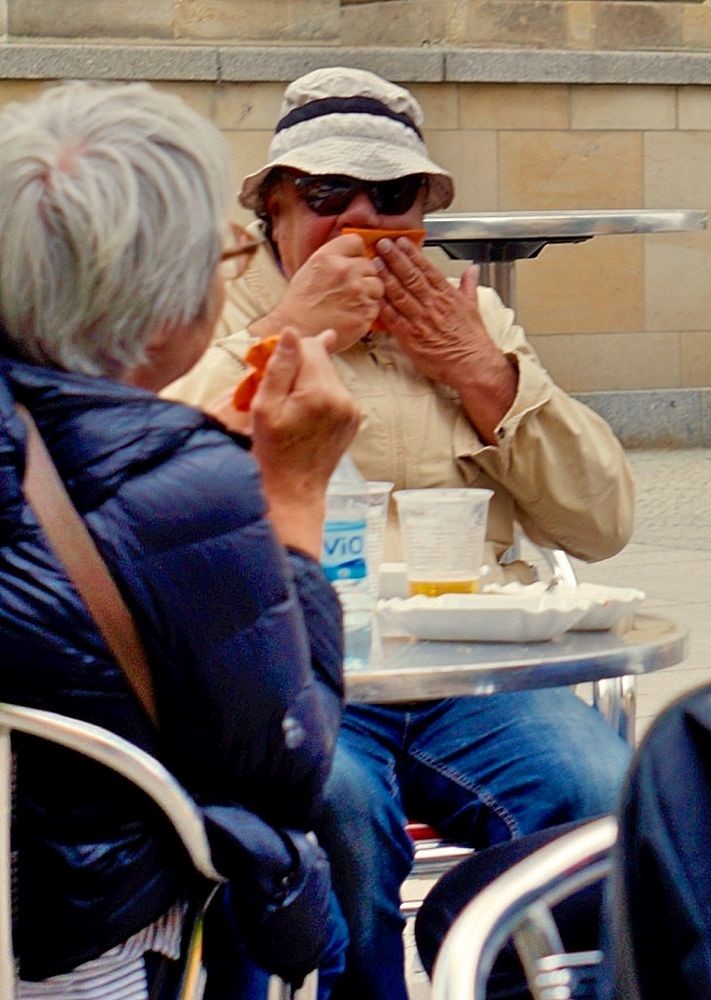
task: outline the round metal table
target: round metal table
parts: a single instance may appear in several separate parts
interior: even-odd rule
[[[505,303],[513,307],[515,303],[514,266],[516,260],[536,257],[546,245],[562,243],[579,243],[601,235],[645,234],[702,230],[707,227],[707,212],[700,210],[676,209],[630,209],[626,210],[598,210],[476,213],[435,213],[425,217],[425,246],[440,246],[451,259],[468,260],[482,265],[481,284],[493,287]]]
[[[384,704],[429,700],[468,695],[483,695],[528,688],[564,686],[593,681],[595,703],[624,738],[633,741],[634,677],[682,662],[688,651],[688,634],[686,629],[669,619],[657,615],[636,614],[625,624],[611,631],[567,632],[554,640],[542,642],[489,642],[422,641],[411,638],[376,638],[372,662],[367,669],[346,673],[346,700]],[[610,717],[611,704],[617,705],[614,716]]]

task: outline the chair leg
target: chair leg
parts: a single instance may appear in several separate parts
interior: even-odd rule
[[[269,978],[267,1000],[290,1000],[292,994],[289,985],[275,975]]]
[[[293,990],[291,986],[275,976],[272,976],[269,981],[267,1000],[316,1000],[317,995],[318,975],[318,971],[313,971],[306,978],[302,986],[298,990]]]
[[[2,726],[0,730],[0,995],[7,1000],[12,1000],[15,995],[15,967],[12,942],[11,867],[11,850],[10,839],[12,808],[12,755],[9,728]]]
[[[627,675],[619,677],[599,679],[593,683],[593,704],[601,713],[615,730],[631,747],[635,744],[636,680],[635,675]]]
[[[178,1000],[196,1000],[196,998],[201,997],[204,990],[206,975],[202,962],[203,944],[203,914],[201,913],[195,920],[188,945],[182,979],[178,994]]]
[[[318,983],[318,971],[315,970],[307,976],[301,988],[293,992],[293,1000],[316,1000]]]

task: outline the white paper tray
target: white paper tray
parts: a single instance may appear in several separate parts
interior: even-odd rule
[[[556,593],[513,596],[498,594],[460,595],[449,594],[433,598],[423,597],[381,599],[377,606],[381,631],[386,635],[413,635],[423,639],[467,641],[513,641],[520,642],[549,640],[569,629],[590,610],[590,602],[573,594],[561,595]]]
[[[646,596],[643,591],[632,588],[625,588],[582,582],[573,590],[562,585],[552,592],[558,594],[577,593],[581,599],[589,601],[590,607],[587,613],[578,621],[572,625],[570,629],[589,631],[610,629],[639,609]],[[484,587],[485,593],[503,595],[517,599],[524,594],[542,594],[545,590],[546,582],[538,582],[527,586],[517,583],[511,583],[503,586],[494,584]]]

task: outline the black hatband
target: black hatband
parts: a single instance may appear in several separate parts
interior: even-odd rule
[[[280,120],[276,127],[276,133],[300,123],[330,114],[366,114],[389,118],[402,124],[413,131],[422,139],[422,134],[412,119],[406,114],[393,111],[380,101],[370,98],[357,96],[344,98],[338,97],[325,98],[312,101],[291,111]]]

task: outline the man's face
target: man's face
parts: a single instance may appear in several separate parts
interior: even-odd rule
[[[272,221],[272,236],[277,247],[285,275],[289,280],[308,258],[324,244],[340,234],[344,227],[405,229],[422,227],[426,186],[420,186],[413,204],[407,211],[396,214],[384,214],[377,210],[366,193],[361,191],[336,215],[320,215],[309,208],[293,178],[283,174],[271,191],[267,199],[267,208]]]

